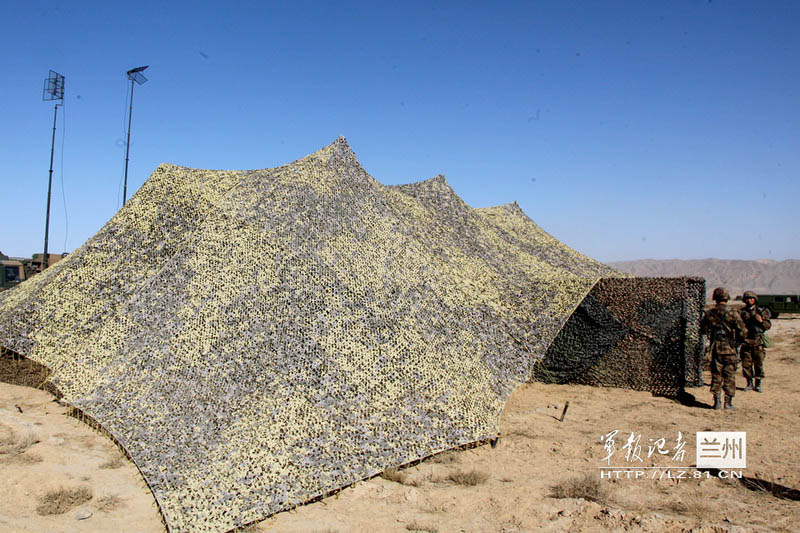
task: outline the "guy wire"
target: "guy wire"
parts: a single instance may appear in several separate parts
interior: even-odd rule
[[[64,151],[66,131],[66,116],[65,107],[62,103],[62,138],[60,160],[60,166],[62,197],[65,221],[65,230],[62,254],[67,252],[67,244],[69,227],[67,206],[65,194],[64,175]]]

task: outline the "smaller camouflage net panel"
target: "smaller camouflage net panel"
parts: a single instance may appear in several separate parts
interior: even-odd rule
[[[573,383],[647,390],[661,396],[677,396],[687,386],[701,385],[702,345],[699,332],[699,324],[705,299],[705,281],[700,278],[648,278],[614,279],[601,279],[581,303],[560,332],[535,371],[535,379],[546,382]]]

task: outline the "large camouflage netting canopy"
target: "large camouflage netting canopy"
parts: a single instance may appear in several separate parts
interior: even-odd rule
[[[210,171],[162,164],[122,209],[93,237],[62,261],[13,290],[0,294],[0,345],[50,369],[49,380],[66,401],[97,421],[131,456],[155,495],[169,529],[175,531],[220,531],[249,523],[382,471],[457,446],[496,437],[505,402],[516,385],[527,380],[565,322],[600,278],[623,275],[563,245],[532,222],[515,203],[481,210],[466,206],[441,176],[410,185],[384,186],[363,170],[343,137],[314,154],[278,168],[250,171]]]

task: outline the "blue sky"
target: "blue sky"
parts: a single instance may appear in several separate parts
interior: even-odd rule
[[[135,89],[129,182],[129,197],[162,161],[199,168],[236,169],[268,168],[293,161],[345,135],[365,169],[384,184],[408,183],[442,173],[467,204],[482,207],[517,201],[531,218],[568,245],[603,261],[649,258],[800,258],[800,225],[796,221],[800,182],[800,31],[800,2],[508,2],[496,7],[487,3],[371,2],[60,2],[6,2],[0,22],[0,118],[0,207],[5,219],[0,236],[0,251],[24,257],[42,249],[53,112],[53,104],[41,101],[42,83],[50,68],[66,76],[65,105],[58,118],[49,251],[73,250],[97,231],[119,209],[124,153],[128,69],[147,64],[149,82]]]

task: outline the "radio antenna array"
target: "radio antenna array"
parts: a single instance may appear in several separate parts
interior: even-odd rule
[[[61,100],[62,105],[63,103],[64,92],[65,86],[65,80],[64,76],[50,69],[49,76],[44,81],[43,95],[42,100],[45,101]]]

